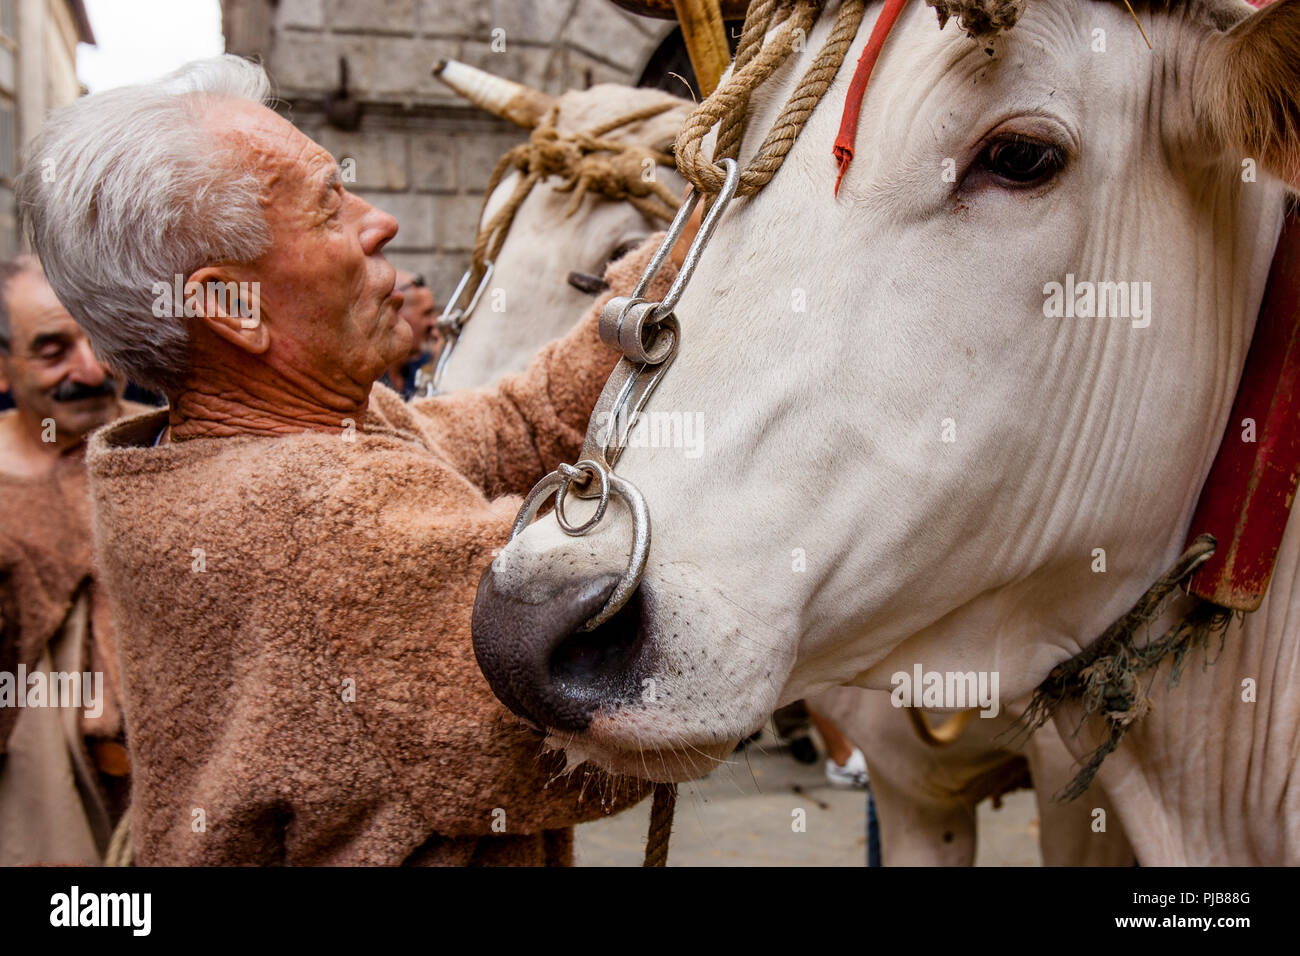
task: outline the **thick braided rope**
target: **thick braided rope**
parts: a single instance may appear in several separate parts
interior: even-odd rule
[[[735,73],[691,114],[677,138],[676,153],[679,171],[698,191],[717,194],[725,178],[724,171],[702,153],[702,141],[710,129],[733,113],[744,114],[751,95],[793,52],[796,36],[805,37],[821,11],[821,0],[797,0],[797,5],[779,29],[745,68]],[[792,94],[763,143],[741,173],[737,195],[753,195],[769,182],[781,165],[804,125],[832,82],[853,41],[865,13],[866,0],[845,0],[826,42]]]
[[[732,67],[733,74],[741,71],[751,63],[761,50],[765,34],[777,24],[774,20],[779,0],[754,0],[748,8],[742,31],[742,35]],[[737,158],[743,134],[748,104],[747,96],[742,108],[724,117],[721,122],[714,152],[715,161],[725,158]],[[790,8],[783,5],[782,10],[788,15]]]
[[[671,828],[677,793],[677,785],[673,783],[660,783],[655,785],[645,857],[642,867],[662,867],[666,866]]]
[[[558,190],[575,190],[575,196],[566,209],[565,215],[571,215],[585,193],[591,189],[613,200],[627,201],[648,217],[671,221],[678,199],[662,183],[640,179],[640,161],[649,156],[659,165],[671,165],[672,157],[657,151],[645,151],[632,144],[602,139],[605,135],[621,127],[652,118],[676,107],[671,101],[645,107],[587,130],[565,135],[556,130],[558,106],[552,108],[525,142],[507,151],[496,164],[486,189],[480,219],[498,185],[513,169],[524,173],[508,200],[477,233],[471,259],[475,281],[486,271],[487,261],[496,261],[516,214],[538,181],[551,175],[564,177],[566,181]],[[612,159],[597,158],[600,153],[611,153]]]

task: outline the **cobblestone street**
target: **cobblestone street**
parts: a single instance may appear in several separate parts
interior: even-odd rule
[[[669,866],[863,866],[866,858],[866,792],[833,788],[825,778],[822,759],[813,765],[798,764],[767,730],[762,737],[731,757],[731,762],[702,779],[680,787],[669,857]],[[981,866],[1041,866],[1036,803],[1032,791],[1024,790],[1009,794],[996,812],[987,800],[978,807],[979,841],[976,863]],[[650,810],[649,799],[626,813],[577,827],[576,855],[579,866],[636,866],[642,860]],[[792,831],[793,810],[806,810],[806,832]]]

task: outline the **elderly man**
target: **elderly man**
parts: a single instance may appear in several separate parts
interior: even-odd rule
[[[93,568],[89,493],[84,458],[87,433],[119,417],[127,409],[121,398],[124,383],[106,373],[92,353],[87,338],[55,296],[34,256],[0,263],[0,391],[10,390],[16,407],[0,415],[0,864],[99,863],[130,792],[110,613]],[[48,689],[74,685],[50,680],[56,674],[76,683],[78,692],[56,698]]]
[[[381,381],[408,400],[415,394],[415,372],[429,360],[431,348],[436,355],[437,345],[435,339],[437,314],[434,296],[422,276],[399,269],[396,274],[395,290],[402,294],[404,300],[400,313],[412,331],[412,345],[405,357],[389,368]]]
[[[560,764],[497,703],[475,665],[470,637],[471,610],[479,575],[506,538],[522,491],[579,449],[589,411],[617,355],[599,343],[595,311],[499,387],[408,404],[375,381],[412,346],[385,249],[397,222],[343,188],[332,156],[263,104],[269,88],[261,68],[230,56],[191,64],[156,84],[115,90],[82,99],[49,117],[19,180],[19,197],[53,286],[107,362],[168,395],[171,411],[134,418],[96,433],[89,455],[98,549],[107,556],[131,738],[135,860],[147,864],[537,864],[570,862],[573,824],[645,796],[643,785]],[[615,290],[629,291],[650,250],[621,262],[609,279]]]

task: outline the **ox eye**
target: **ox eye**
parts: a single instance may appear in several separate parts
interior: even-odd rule
[[[1043,182],[1058,173],[1065,165],[1065,153],[1057,146],[1027,137],[1014,135],[996,139],[987,146],[975,164],[1007,182],[1019,185],[1030,185]]]

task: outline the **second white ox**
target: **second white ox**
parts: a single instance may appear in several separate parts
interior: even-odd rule
[[[628,202],[607,199],[593,189],[586,192],[575,210],[567,209],[574,193],[555,189],[564,182],[552,176],[536,185],[518,210],[495,263],[495,271],[448,362],[441,385],[444,390],[483,385],[507,373],[522,370],[543,342],[562,336],[591,305],[593,290],[576,286],[569,276],[578,272],[589,281],[598,280],[609,261],[641,244],[644,239],[667,224],[644,214]],[[442,79],[478,106],[533,127],[555,105],[555,127],[565,135],[586,131],[660,104],[670,107],[664,113],[614,130],[602,138],[663,153],[671,146],[692,103],[657,90],[604,83],[554,98],[450,60],[441,71]],[[508,202],[521,175],[517,170],[508,174],[489,198],[480,218],[480,229]],[[681,196],[685,182],[673,166],[647,168],[645,175],[656,177],[672,196]]]
[[[868,89],[857,138],[858,155],[836,200],[830,150],[849,78],[843,69],[770,186],[727,212],[681,305],[683,348],[651,406],[706,414],[706,455],[692,461],[671,450],[630,450],[618,470],[643,491],[653,517],[653,545],[641,587],[620,615],[590,635],[573,633],[601,604],[625,566],[631,523],[618,505],[588,537],[566,538],[549,515],[512,542],[483,577],[475,619],[475,646],[498,695],[579,758],[665,780],[702,774],[780,703],[844,681],[885,690],[898,670],[999,671],[1005,700],[1024,695],[1129,607],[1181,551],[1195,501],[1225,427],[1282,220],[1285,184],[1266,175],[1244,182],[1243,161],[1300,182],[1300,0],[1283,0],[1258,13],[1231,1],[1140,9],[1155,50],[1149,52],[1122,6],[1085,0],[1036,0],[992,58],[919,3],[904,11]],[[1176,690],[1156,679],[1155,706],[1100,771],[1141,863],[1300,862],[1299,703],[1286,693],[1300,678],[1300,644],[1285,626],[1299,612],[1300,533],[1290,527],[1264,607],[1232,629],[1217,664],[1190,667]],[[1046,317],[1044,288],[1073,274],[1078,280],[1151,282],[1151,320]],[[749,129],[766,130],[829,27],[823,15],[806,48],[754,97]],[[1258,681],[1258,700],[1243,701],[1241,680]],[[854,63],[868,35],[865,23],[846,60]],[[1096,548],[1108,555],[1107,573],[1092,571]],[[1108,37],[1103,55],[1088,42],[1098,28]]]

